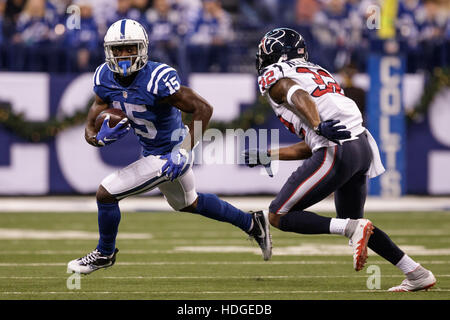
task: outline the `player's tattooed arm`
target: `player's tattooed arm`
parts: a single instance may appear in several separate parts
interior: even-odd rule
[[[301,160],[309,158],[312,154],[311,150],[307,144],[303,141],[295,144],[287,147],[283,147],[278,149],[273,149],[269,150],[269,154],[272,159],[285,160]]]
[[[321,122],[319,114],[317,107],[315,103],[310,96],[308,92],[299,88],[292,93],[290,99],[290,103],[288,103],[288,93],[291,88],[298,84],[291,79],[287,78],[282,78],[275,84],[270,88],[269,92],[270,96],[276,103],[281,104],[285,103],[294,109],[292,111],[297,114],[301,114],[303,118],[307,120],[312,128],[317,127]]]
[[[99,146],[96,139],[95,125],[95,121],[98,115],[104,110],[108,108],[108,104],[104,102],[101,98],[96,95],[95,96],[95,100],[89,110],[86,123],[85,130],[85,138],[88,143],[94,146]]]
[[[161,102],[170,104],[176,107],[182,111],[192,115],[191,121],[188,125],[190,132],[190,139],[185,139],[182,144],[181,148],[189,150],[199,141],[201,140],[203,132],[206,130],[213,111],[212,106],[203,98],[190,88],[182,85],[177,92],[161,100]],[[197,121],[201,122],[202,132],[195,132],[194,127],[195,129],[194,123]]]

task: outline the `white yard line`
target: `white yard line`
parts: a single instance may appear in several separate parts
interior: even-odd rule
[[[116,262],[115,266],[154,266],[177,265],[267,265],[326,265],[345,265],[350,263],[347,261],[325,260],[311,261],[237,261],[236,262],[230,261],[162,261],[140,262]],[[0,263],[0,267],[55,267],[66,266],[68,262],[50,262],[30,263],[24,262],[26,263]],[[450,261],[446,260],[432,260],[422,261],[421,259],[420,264],[450,264]],[[379,264],[391,264],[387,261],[379,261],[370,264],[378,265]]]
[[[265,276],[249,275],[247,276],[112,276],[96,277],[96,279],[121,280],[158,280],[183,279],[187,280],[191,279],[196,280],[201,280],[203,279],[208,280],[231,279],[247,279],[249,280],[257,278],[258,280],[269,279],[281,279],[279,280],[288,279],[286,280],[295,279],[306,279],[315,278],[319,279],[323,278],[327,279],[342,278],[367,278],[367,275],[303,275],[281,276]],[[68,276],[0,276],[0,279],[27,280],[39,280],[62,279],[67,279]],[[404,278],[404,275],[398,274],[400,275],[381,275],[381,278]],[[435,274],[435,277],[439,278],[450,277],[450,274]]]
[[[329,294],[342,293],[386,293],[386,290],[377,289],[375,290],[284,290],[271,290],[263,291],[265,290],[249,291],[81,291],[77,290],[67,291],[10,291],[0,292],[0,294],[11,295],[36,295],[47,294],[51,295],[66,294],[84,295],[89,294],[121,294],[119,295],[128,294],[148,294],[152,295],[159,294],[157,295],[166,294],[186,294],[190,295],[201,294],[207,295],[212,294],[237,294],[241,295],[256,294],[321,294],[325,293]],[[442,289],[436,288],[430,290],[433,292],[450,292],[450,289]]]
[[[99,236],[98,232],[90,232],[74,230],[46,230],[24,229],[4,228],[0,228],[0,240],[21,240],[25,239],[30,240],[30,239],[37,240],[61,240],[65,239],[92,240],[92,239],[97,240]],[[121,233],[118,235],[118,239],[134,239],[138,240],[143,239],[151,239],[152,235],[148,233]]]
[[[121,251],[119,255],[169,255],[195,253],[212,253],[223,254],[228,253],[232,254],[241,253],[247,253],[256,255],[260,255],[261,251],[259,248],[238,246],[203,246],[191,247],[177,247],[167,250],[139,250]],[[352,249],[344,245],[324,245],[304,244],[299,246],[292,246],[278,247],[273,249],[273,256],[325,256],[329,257],[334,256],[350,256],[352,253]],[[401,247],[412,256],[450,256],[450,249],[428,249],[422,246],[405,246]],[[37,252],[21,251],[13,252],[15,251],[0,252],[0,255],[28,255],[37,256],[42,255],[46,256],[55,255],[65,255],[82,256],[87,252],[78,250],[76,251],[47,251]],[[372,250],[369,250],[369,256],[377,256]]]

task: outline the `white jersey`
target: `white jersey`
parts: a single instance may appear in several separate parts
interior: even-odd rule
[[[344,95],[344,92],[328,71],[318,65],[308,62],[303,59],[293,59],[288,61],[270,65],[264,71],[262,75],[258,77],[258,81],[261,94],[267,98],[276,115],[280,120],[289,130],[303,139],[313,152],[322,147],[334,146],[336,144],[321,136],[317,135],[305,118],[299,112],[294,113],[291,106],[284,104],[278,104],[272,100],[269,94],[269,88],[282,78],[288,78],[294,80],[301,88],[309,93],[317,106],[321,121],[331,120],[340,120],[339,125],[345,125],[347,130],[351,132],[351,138],[340,141],[345,141],[357,139],[357,136],[366,130],[362,125],[363,118],[359,109],[355,102]]]

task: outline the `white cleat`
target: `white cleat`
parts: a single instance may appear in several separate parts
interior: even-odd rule
[[[391,288],[387,290],[390,292],[410,292],[422,290],[427,290],[436,284],[436,279],[431,271],[430,271],[420,266],[415,270],[407,274],[407,278],[403,280],[401,284]]]
[[[89,274],[99,269],[111,267],[115,262],[118,250],[117,247],[112,255],[108,256],[102,254],[96,249],[85,256],[71,261],[68,263],[67,268],[68,272],[83,274]]]
[[[371,221],[367,219],[358,219],[358,224],[350,239],[351,244],[353,248],[353,266],[356,271],[362,270],[367,260],[368,254],[368,249],[367,245],[370,237],[373,232],[374,227]]]

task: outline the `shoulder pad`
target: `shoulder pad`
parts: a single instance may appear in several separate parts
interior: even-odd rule
[[[180,79],[176,70],[173,68],[165,64],[159,64],[156,68],[151,71],[149,81],[147,85],[147,91],[153,94],[158,96],[163,97],[171,95],[180,89]]]
[[[278,64],[274,64],[269,66],[263,70],[261,75],[258,77],[258,81],[260,92],[264,95],[272,85],[274,85],[279,79],[284,78],[284,71],[282,67]]]

